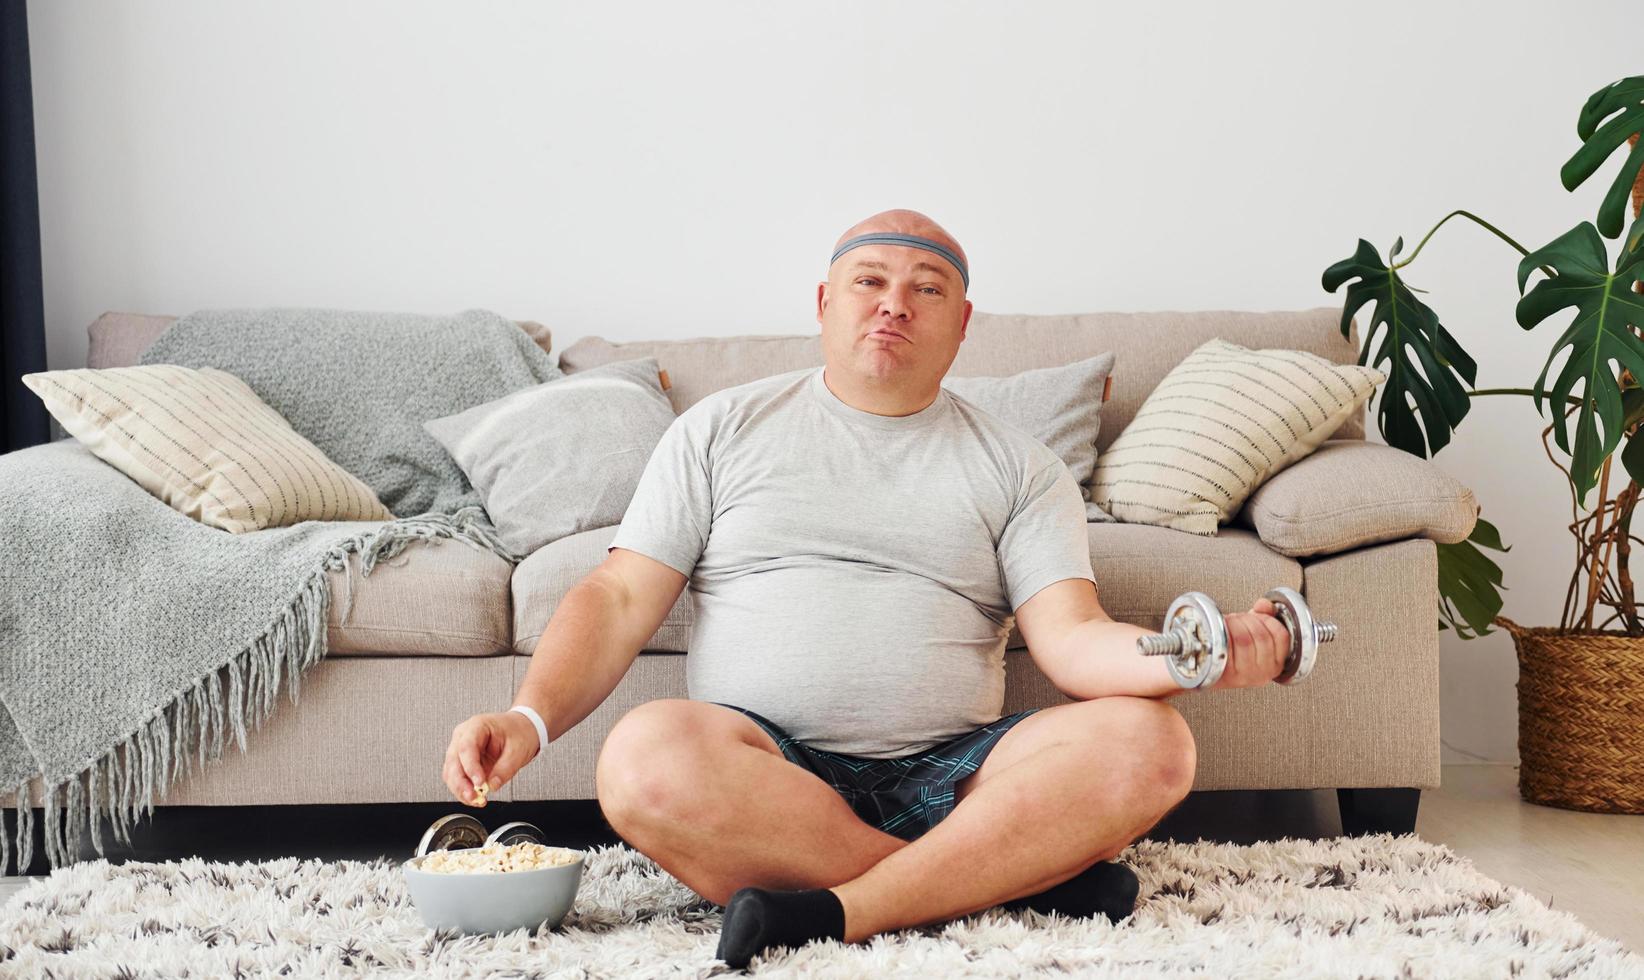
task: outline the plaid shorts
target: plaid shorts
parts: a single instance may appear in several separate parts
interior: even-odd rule
[[[865,758],[816,749],[796,739],[774,723],[752,711],[729,704],[710,702],[741,712],[765,729],[787,759],[822,779],[838,793],[865,823],[911,842],[936,825],[955,809],[955,784],[979,769],[984,759],[1007,730],[1039,709],[1030,709],[1002,717],[995,722],[914,755],[893,759]]]

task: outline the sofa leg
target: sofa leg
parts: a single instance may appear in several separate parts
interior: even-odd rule
[[[1344,836],[1361,836],[1380,833],[1402,834],[1412,833],[1415,828],[1421,790],[1413,788],[1339,788],[1337,792],[1339,812]]]

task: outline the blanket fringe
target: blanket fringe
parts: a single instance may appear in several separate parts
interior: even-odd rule
[[[226,734],[245,752],[248,730],[259,729],[274,710],[282,679],[292,704],[299,702],[300,676],[326,656],[330,594],[328,572],[349,570],[350,555],[359,555],[360,574],[367,577],[379,562],[391,560],[412,544],[450,537],[517,563],[522,558],[504,547],[482,508],[469,506],[449,515],[433,513],[397,520],[334,545],[274,622],[247,647],[151,713],[136,729],[78,772],[43,790],[44,847],[49,865],[54,870],[79,860],[82,831],[87,831],[97,855],[105,855],[100,822],[107,818],[116,841],[130,847],[133,825],[153,815],[156,796],[162,797],[181,777],[203,771],[206,762],[221,759]],[[13,795],[17,810],[15,872],[11,872],[11,837],[0,809],[0,874],[25,874],[33,856],[33,813],[29,794],[30,780],[25,779]]]

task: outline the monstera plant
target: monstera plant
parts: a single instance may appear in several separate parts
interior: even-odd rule
[[[1644,636],[1629,570],[1631,541],[1630,525],[1644,482],[1644,435],[1634,436],[1644,415],[1644,218],[1636,218],[1623,236],[1631,191],[1636,215],[1644,189],[1644,75],[1624,78],[1593,93],[1581,110],[1576,128],[1581,143],[1559,172],[1566,191],[1582,185],[1624,144],[1631,148],[1598,208],[1597,222],[1583,221],[1539,249],[1529,250],[1490,223],[1463,209],[1444,216],[1404,259],[1402,238],[1395,240],[1385,262],[1372,244],[1361,239],[1354,255],[1325,269],[1321,284],[1332,294],[1347,284],[1341,327],[1346,336],[1356,311],[1372,306],[1358,364],[1372,363],[1387,375],[1376,415],[1387,444],[1426,459],[1447,445],[1477,396],[1531,396],[1539,413],[1552,416],[1548,429],[1570,465],[1548,456],[1569,479],[1575,511],[1589,510],[1570,525],[1577,542],[1577,561],[1560,628],[1593,630],[1595,608],[1602,603],[1614,612],[1596,628],[1619,619],[1628,636]],[[1475,388],[1476,364],[1406,278],[1405,271],[1440,227],[1457,216],[1476,222],[1518,252],[1516,320],[1527,331],[1573,307],[1575,317],[1561,330],[1534,385],[1526,388]],[[1468,541],[1438,545],[1440,628],[1454,628],[1464,638],[1487,634],[1502,606],[1500,569],[1481,549],[1504,551],[1497,528],[1481,517]],[[1549,386],[1554,363],[1567,352],[1567,358]],[[1599,490],[1596,506],[1587,508],[1594,487]],[[1611,466],[1619,447],[1620,473]],[[1617,239],[1613,257],[1606,239]]]

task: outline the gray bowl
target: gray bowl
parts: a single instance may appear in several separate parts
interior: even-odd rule
[[[545,922],[549,928],[557,928],[572,908],[585,864],[585,855],[580,854],[574,863],[530,870],[498,873],[440,873],[420,870],[423,857],[411,858],[402,867],[411,897],[425,924],[432,928],[456,930],[468,934],[509,932],[520,928],[533,929]]]

